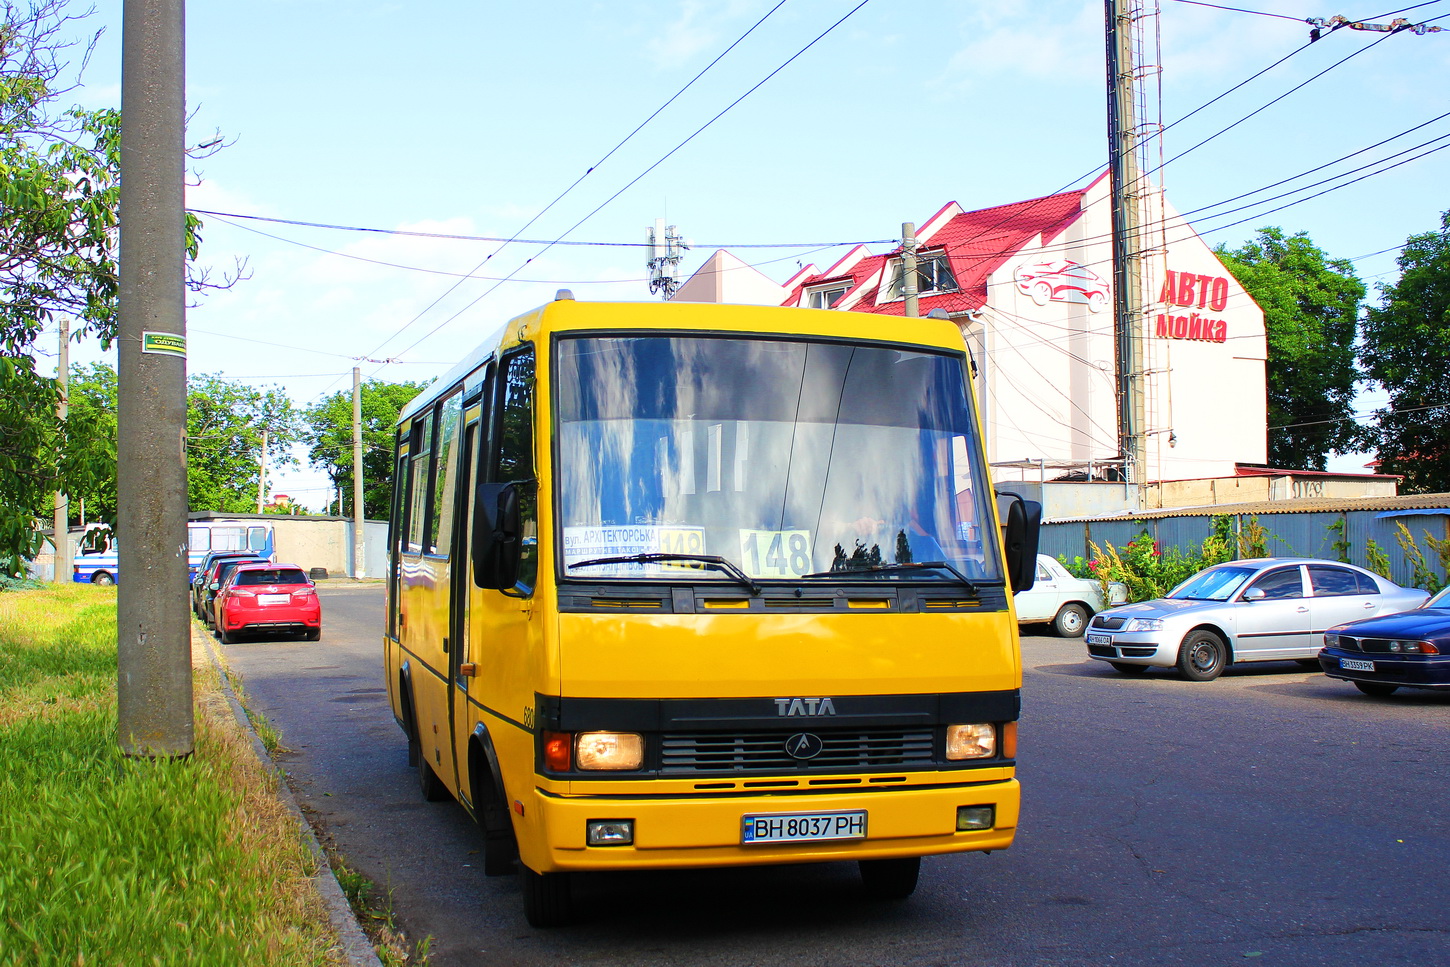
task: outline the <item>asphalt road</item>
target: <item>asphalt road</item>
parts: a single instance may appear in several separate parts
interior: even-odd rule
[[[390,892],[398,921],[412,938],[432,936],[431,964],[746,965],[1217,965],[1246,962],[1267,965],[1450,965],[1450,694],[1405,691],[1378,700],[1289,662],[1232,671],[1213,683],[1192,684],[1160,672],[1129,679],[1087,659],[1080,640],[1024,636],[1024,684],[1018,772],[1025,791],[1017,843],[1008,851],[925,859],[917,894],[902,903],[873,903],[861,898],[855,864],[717,871],[598,874],[576,882],[577,926],[536,932],[525,924],[516,878],[484,878],[476,828],[456,803],[422,803],[381,682],[382,587],[323,587],[325,630],[321,643],[256,641],[225,648],[254,706],[280,728],[288,751],[282,758],[302,807],[351,864]]]

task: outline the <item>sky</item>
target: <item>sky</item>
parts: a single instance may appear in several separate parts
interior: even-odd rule
[[[188,370],[287,391],[300,408],[350,387],[353,366],[367,379],[430,381],[506,320],[569,287],[580,300],[650,301],[643,242],[658,217],[693,242],[682,266],[687,278],[716,248],[729,248],[780,282],[811,261],[825,269],[858,241],[885,252],[906,221],[921,223],[952,200],[971,210],[1082,187],[1100,172],[1108,157],[1102,0],[913,0],[563,0],[547,5],[475,0],[208,0],[186,10],[188,145],[225,137],[225,149],[196,162],[186,204],[203,215],[201,261],[220,276],[244,262],[244,278],[228,290],[202,294],[188,312]],[[1395,253],[1410,235],[1435,230],[1450,201],[1450,125],[1450,0],[1413,4],[1378,0],[1232,0],[1240,12],[1183,0],[1144,1],[1162,14],[1146,28],[1147,63],[1161,65],[1161,84],[1150,86],[1150,112],[1164,123],[1161,176],[1170,200],[1210,243],[1237,248],[1267,224],[1307,234],[1333,258],[1351,258],[1369,288],[1396,279]],[[81,28],[104,31],[72,97],[88,108],[120,103],[121,0],[101,0]],[[272,489],[316,510],[327,504],[330,484],[299,448],[300,466],[272,469]],[[1423,35],[1339,29],[1310,45],[1308,19],[1338,15],[1386,24],[1396,16],[1447,28]],[[75,362],[107,357],[92,344],[72,352]],[[1365,457],[1332,460],[1330,469],[1359,470]],[[1371,389],[1358,400],[1361,413],[1386,399]]]

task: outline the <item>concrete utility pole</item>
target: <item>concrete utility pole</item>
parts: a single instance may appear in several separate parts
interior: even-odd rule
[[[354,367],[352,372],[353,378],[353,475],[354,479],[353,576],[355,580],[365,578],[365,560],[363,456],[360,375],[360,367]]]
[[[119,289],[118,498],[119,583],[118,588],[118,742],[124,754],[141,757],[185,757],[194,750],[190,625],[184,590],[187,583],[184,244],[184,0],[124,0],[123,31]]]
[[[914,318],[919,316],[918,300],[917,247],[914,222],[906,222],[902,224],[903,247],[902,264],[903,274],[904,313],[906,317]]]
[[[264,511],[264,506],[266,499],[267,477],[267,470],[268,430],[264,427],[261,432],[261,447],[259,461],[259,486],[256,504],[256,514],[261,515]]]
[[[1135,0],[1105,0],[1110,164],[1112,205],[1114,296],[1120,452],[1126,459],[1127,480],[1141,484],[1146,467],[1146,417],[1140,241],[1141,188],[1137,160],[1137,137],[1134,106],[1135,76],[1133,34]]]
[[[53,579],[55,583],[69,583],[71,579],[71,556],[68,535],[68,498],[64,490],[57,490],[54,501],[53,534]],[[57,410],[58,419],[63,427],[68,417],[68,383],[70,319],[65,316],[59,316],[59,344],[57,362],[57,384],[59,395]]]

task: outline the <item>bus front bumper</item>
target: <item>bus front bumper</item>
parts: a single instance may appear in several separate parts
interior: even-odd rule
[[[522,861],[536,872],[740,866],[891,858],[1008,848],[1014,839],[1021,789],[1015,778],[1002,781],[945,786],[910,787],[851,794],[723,797],[695,796],[683,797],[561,796],[535,788],[527,803],[512,802]],[[745,817],[788,817],[847,814],[864,809],[866,838],[775,843],[743,843]],[[633,842],[627,845],[590,846],[586,838],[590,821],[631,822]],[[960,808],[992,807],[992,828],[957,831]]]

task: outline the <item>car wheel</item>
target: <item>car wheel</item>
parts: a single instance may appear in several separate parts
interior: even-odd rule
[[[1125,675],[1136,676],[1145,674],[1149,666],[1122,662],[1110,662],[1110,665],[1117,671]]]
[[[895,900],[907,898],[914,892],[919,877],[920,857],[862,860],[858,862],[863,886],[867,895],[873,899],[882,900]]]
[[[561,926],[569,922],[572,917],[572,902],[569,875],[565,873],[538,873],[524,866],[521,870],[525,915],[528,923],[535,928],[547,928]]]
[[[1066,638],[1082,637],[1090,616],[1082,605],[1074,603],[1062,605],[1053,621],[1054,629],[1059,636]]]
[[[409,761],[417,764],[419,788],[422,798],[429,802],[438,802],[447,798],[448,792],[424,754],[418,734],[418,725],[415,719],[409,738]]]
[[[304,640],[311,641],[318,641],[321,637],[321,628],[316,629],[310,629],[305,632],[304,636]]]
[[[101,586],[109,586],[115,583],[113,576],[107,572],[99,571],[94,574],[91,583]]]
[[[1107,300],[1105,296],[1099,292],[1094,292],[1088,296],[1087,304],[1090,311],[1094,313],[1100,312],[1105,308]]]
[[[238,640],[238,635],[229,631],[224,627],[217,625],[217,636],[223,645],[235,644]]]
[[[1223,639],[1213,631],[1198,630],[1189,633],[1180,644],[1177,667],[1182,676],[1190,681],[1207,682],[1220,676],[1228,663],[1228,649]]]
[[[1034,303],[1040,306],[1045,306],[1051,301],[1052,295],[1052,288],[1047,282],[1039,282],[1032,287],[1030,295]]]
[[[1364,694],[1376,697],[1384,697],[1393,694],[1398,688],[1398,686],[1384,683],[1356,681],[1352,683]]]

